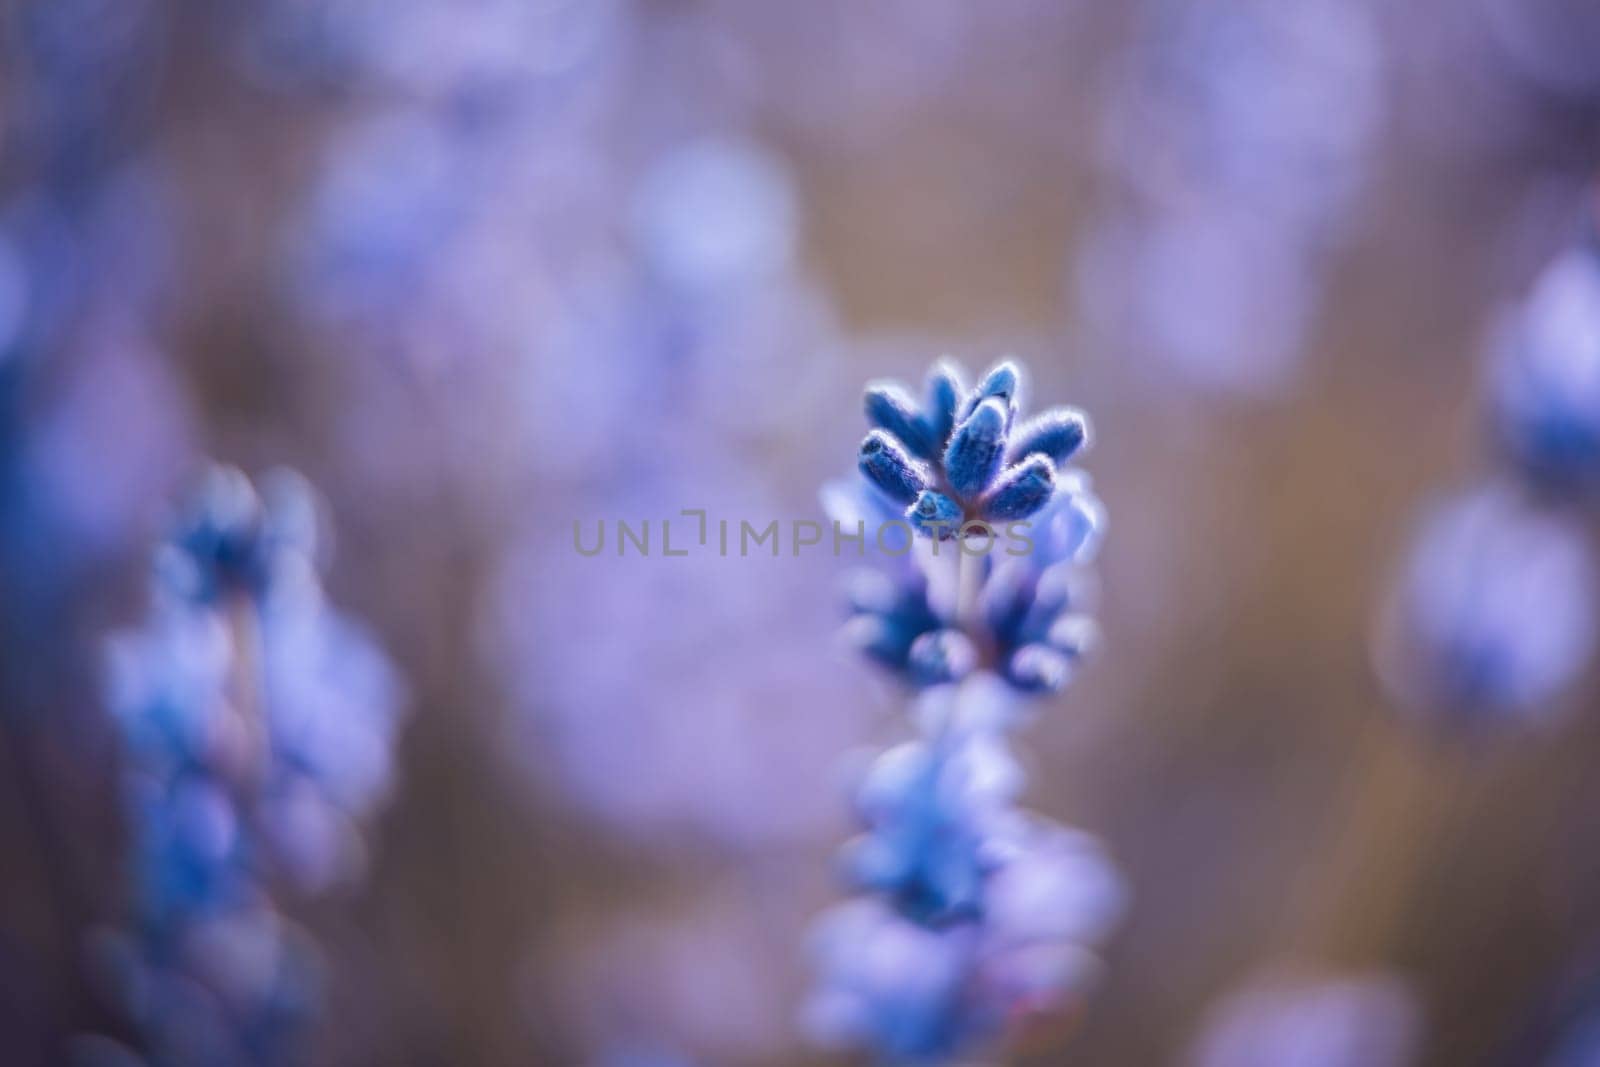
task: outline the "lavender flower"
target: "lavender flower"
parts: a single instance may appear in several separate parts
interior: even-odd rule
[[[1021,784],[1022,774],[997,736],[979,733],[905,743],[880,755],[858,789],[855,807],[869,831],[846,851],[846,865],[859,887],[888,895],[899,912],[925,924],[936,925],[980,914],[983,882],[999,858],[1012,801]]]
[[[365,631],[326,607],[314,568],[316,513],[309,487],[295,475],[275,474],[260,493],[238,470],[212,469],[175,532],[157,554],[152,614],[145,626],[112,642],[110,704],[126,741],[132,877],[127,925],[97,938],[97,957],[156,1063],[283,1063],[292,1056],[293,1037],[315,1002],[316,951],[272,902],[278,890],[318,892],[359,873],[363,855],[357,825],[384,799],[402,693],[392,668]]]
[[[1101,138],[1105,164],[1131,196],[1097,223],[1079,258],[1076,276],[1081,309],[1094,331],[1160,368],[1161,385],[1176,380],[1193,388],[1251,397],[1280,395],[1296,378],[1327,271],[1326,259],[1352,221],[1352,206],[1366,181],[1385,106],[1383,41],[1369,5],[1325,0],[1225,0],[1202,11],[1175,4],[1158,7],[1110,89]]]
[[[861,477],[853,487],[831,482],[823,492],[824,507],[840,528],[864,528],[877,548],[877,567],[857,569],[848,576],[846,642],[917,688],[959,681],[983,665],[1028,692],[1058,692],[1094,642],[1095,625],[1084,613],[1091,584],[1084,571],[1097,554],[1106,517],[1086,474],[1063,465],[1091,439],[1087,417],[1072,408],[1055,408],[1018,425],[1014,436],[1002,432],[1020,382],[1012,364],[1000,364],[970,393],[960,386],[960,369],[942,362],[929,374],[926,405],[918,407],[902,387],[891,384],[870,385],[865,396],[868,419],[879,423],[861,447]],[[982,515],[1014,522],[1015,542],[963,560],[970,550],[948,540],[970,521],[969,533],[994,535],[994,528],[933,485],[945,481],[954,461],[957,481],[969,486],[986,477],[990,486]],[[967,619],[961,620],[956,571],[968,565],[984,591]],[[916,492],[904,522],[940,537],[907,544],[897,509]],[[987,425],[1002,427],[1000,438],[979,449]],[[957,428],[956,417],[964,410],[968,418]]]
[[[864,832],[843,851],[842,866],[851,885],[869,895],[838,907],[820,920],[815,951],[820,984],[805,1013],[811,1034],[823,1043],[868,1048],[884,1063],[940,1064],[1005,1041],[1031,1019],[1060,1011],[1083,991],[1096,969],[1093,948],[1109,931],[1121,906],[1121,883],[1098,844],[1013,806],[1024,782],[1004,736],[1020,719],[1019,702],[1063,687],[1092,642],[1095,626],[1085,613],[1084,569],[1096,552],[1104,516],[1083,475],[1063,467],[1090,439],[1083,413],[1062,407],[1018,423],[1019,370],[1000,363],[969,391],[955,366],[942,362],[929,374],[922,402],[891,382],[869,386],[864,407],[873,428],[859,453],[862,491],[830,484],[823,499],[836,523],[878,526],[901,514],[925,534],[898,552],[881,545],[876,566],[850,575],[847,641],[921,691],[914,715],[920,735],[880,755],[860,778],[854,805]],[[999,561],[990,521],[1015,521],[1027,535],[1025,549]],[[971,552],[969,523],[989,533],[988,551]]]
[[[1088,443],[1089,427],[1085,415],[1070,408],[1051,409],[1011,434],[1017,414],[1020,373],[1013,363],[1003,362],[991,368],[973,390],[964,389],[960,367],[941,362],[929,373],[920,405],[899,383],[885,382],[871,384],[865,392],[865,415],[876,427],[861,444],[858,463],[864,477],[891,502],[905,509],[906,518],[919,530],[948,540],[969,524],[1026,520],[1041,510],[1053,498],[1058,468]]]
[[[1559,514],[1541,511],[1513,486],[1492,484],[1437,506],[1425,516],[1384,615],[1378,638],[1379,668],[1390,687],[1404,702],[1423,711],[1464,713],[1470,722],[1531,724],[1549,720],[1560,708],[1553,698],[1583,669],[1596,643],[1595,566],[1586,538]]]
[[[1490,397],[1498,434],[1514,462],[1533,481],[1576,493],[1593,494],[1600,485],[1600,257],[1593,248],[1585,246],[1568,251],[1543,271],[1525,302],[1511,312],[1500,326],[1490,373]]]
[[[883,1062],[940,1064],[1000,1042],[1017,1029],[1066,1012],[1084,995],[1100,970],[1091,947],[1108,933],[1121,911],[1121,885],[1099,846],[1087,836],[1041,823],[1019,838],[985,883],[984,917],[935,926],[918,923],[880,900],[865,897],[835,907],[819,919],[812,944],[820,986],[806,1007],[805,1022],[812,1036],[823,1044],[873,1048]]]
[[[1473,726],[1548,724],[1564,710],[1557,696],[1587,667],[1597,640],[1594,548],[1567,508],[1591,502],[1600,483],[1600,260],[1587,244],[1567,251],[1544,270],[1526,300],[1503,316],[1493,339],[1488,377],[1489,403],[1501,449],[1524,486],[1492,484],[1435,509],[1425,519],[1381,618],[1377,641],[1377,668],[1396,696],[1416,709],[1455,712],[1452,721]]]

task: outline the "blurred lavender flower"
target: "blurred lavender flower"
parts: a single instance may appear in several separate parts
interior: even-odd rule
[[[568,217],[535,220],[537,233],[571,234],[570,255],[540,258],[539,316],[521,318],[504,340],[515,356],[512,422],[523,429],[505,466],[533,470],[545,501],[550,481],[563,485],[576,515],[650,522],[658,555],[669,519],[674,554],[689,548],[690,559],[644,558],[635,553],[575,564],[565,528],[558,548],[542,539],[549,515],[530,513],[508,546],[484,620],[489,653],[516,699],[512,752],[525,779],[561,791],[561,801],[658,847],[687,835],[747,847],[816,832],[824,813],[790,803],[832,753],[861,737],[842,693],[849,679],[793,654],[827,611],[819,553],[747,565],[718,555],[718,521],[731,522],[732,554],[739,553],[739,522],[794,513],[789,502],[730,460],[751,441],[805,440],[816,420],[836,341],[832,303],[808,279],[799,263],[800,204],[785,160],[754,137],[727,130],[652,147],[643,165],[625,181],[584,181]],[[747,711],[783,692],[782,706],[756,718]],[[683,507],[707,509],[705,532]],[[638,444],[632,458],[614,447],[624,436]]]
[[[891,0],[868,6],[832,0],[811,8],[759,7],[718,2],[712,6],[720,25],[751,54],[774,67],[766,76],[771,105],[793,120],[852,146],[868,144],[948,85],[959,72],[963,50],[970,46],[975,23],[988,14],[951,0],[913,3],[908,0]],[[816,77],[817,64],[826,62],[829,76]]]
[[[1187,1062],[1194,1067],[1409,1067],[1420,1052],[1421,1018],[1415,999],[1406,985],[1389,976],[1365,976],[1336,979],[1265,978],[1228,997],[1212,1009]]]
[[[1598,640],[1594,549],[1572,509],[1591,502],[1600,482],[1600,259],[1587,241],[1566,251],[1543,270],[1526,299],[1502,315],[1491,338],[1487,393],[1497,439],[1521,485],[1490,485],[1434,510],[1424,522],[1380,620],[1376,658],[1380,673],[1397,698],[1418,709],[1456,712],[1473,723],[1536,725],[1552,721],[1563,709],[1558,695],[1584,671]]]
[[[1104,516],[1084,476],[1063,466],[1089,439],[1088,419],[1073,409],[1057,408],[1018,424],[1019,369],[1000,363],[969,391],[954,364],[940,363],[930,373],[922,402],[894,383],[875,383],[866,390],[866,416],[875,426],[860,450],[861,491],[830,483],[823,504],[841,527],[858,522],[873,530],[904,510],[911,524],[936,536],[915,538],[900,552],[880,544],[875,568],[851,574],[849,642],[923,691],[913,715],[921,735],[882,754],[866,769],[855,790],[855,809],[865,831],[844,850],[843,867],[853,886],[872,895],[835,908],[819,920],[815,954],[819,985],[804,1015],[812,1036],[824,1044],[868,1048],[884,1063],[945,1063],[1016,1037],[1021,1026],[1061,1013],[1098,969],[1092,949],[1109,933],[1122,906],[1121,882],[1097,843],[1013,807],[1024,780],[1005,743],[1024,698],[1061,689],[1093,639],[1093,623],[1082,611],[1081,569],[1095,554]],[[1028,533],[1026,550],[1000,562],[990,521],[1009,521]],[[966,525],[986,530],[987,544],[970,553]]]
[[[1094,330],[1118,340],[1192,388],[1215,394],[1265,398],[1285,393],[1296,379],[1317,299],[1317,273],[1283,236],[1243,208],[1176,212],[1148,220],[1117,215],[1103,220],[1092,230],[1078,261],[1078,300]]]
[[[1600,253],[1586,244],[1566,252],[1543,271],[1525,302],[1506,316],[1498,329],[1489,381],[1490,399],[1499,435],[1513,459],[1531,480],[1559,489],[1590,495],[1600,488]]]
[[[846,849],[846,865],[853,881],[862,889],[885,894],[904,915],[930,926],[980,915],[983,882],[1003,853],[1011,815],[1010,803],[1022,785],[1022,774],[997,736],[985,733],[950,733],[932,740],[907,742],[880,755],[857,789],[856,809],[869,832]]]
[[[295,1031],[315,1004],[316,951],[272,903],[277,888],[313,894],[359,875],[364,858],[357,823],[373,813],[386,794],[402,697],[394,670],[364,630],[326,607],[316,575],[317,506],[304,480],[284,472],[265,480],[261,494],[238,470],[214,468],[156,560],[151,617],[143,627],[115,638],[110,649],[110,708],[125,737],[133,876],[127,925],[96,938],[96,958],[157,1064],[289,1063]]]
[[[239,4],[233,13],[237,57],[246,70],[268,85],[291,89],[307,84],[353,85],[394,95],[431,100],[477,100],[489,105],[535,107],[597,76],[600,64],[614,53],[629,8],[616,0],[543,0],[537,3],[491,0],[463,9],[420,0],[333,0],[327,3],[307,3],[302,0],[271,0],[256,4]]]
[[[1397,697],[1419,710],[1465,714],[1469,724],[1541,723],[1562,709],[1554,697],[1582,671],[1596,643],[1595,567],[1587,537],[1559,514],[1540,510],[1513,486],[1491,485],[1436,506],[1425,516],[1382,617],[1376,653],[1381,674]]]
[[[154,101],[168,23],[164,6],[145,0],[25,0],[8,9],[8,45],[14,46],[8,58],[16,59],[8,89],[24,102],[8,145],[17,160],[28,160],[38,168],[38,177],[65,202],[91,197],[102,178],[144,133]]]
[[[18,479],[30,507],[31,543],[26,546],[29,573],[37,576],[66,569],[129,547],[155,517],[151,501],[167,498],[179,480],[188,455],[190,413],[165,362],[141,330],[116,316],[108,321],[80,323],[74,344],[51,355],[57,361],[72,360],[75,372],[62,390],[32,413],[27,441],[20,447]]]
[[[727,299],[751,284],[790,271],[798,240],[798,206],[787,170],[779,160],[749,139],[727,136],[691,141],[664,156],[645,172],[633,197],[633,222],[638,247],[657,279],[687,296]]]
[[[805,1009],[804,1023],[814,1039],[826,1045],[871,1048],[886,1063],[946,1063],[1068,1014],[1097,978],[1100,966],[1092,950],[1117,921],[1123,903],[1120,881],[1097,843],[1081,834],[1042,823],[1030,827],[996,858],[996,871],[985,881],[982,916],[932,927],[915,921],[881,900],[864,897],[835,907],[818,920],[812,945],[820,984]]]
[[[1384,56],[1369,5],[1328,0],[1231,0],[1201,11],[1178,5],[1159,5],[1127,68],[1113,82],[1101,141],[1106,165],[1128,192],[1130,201],[1099,222],[1080,256],[1076,285],[1085,316],[1097,334],[1179,373],[1190,385],[1244,396],[1274,396],[1292,383],[1316,304],[1326,255],[1347,226],[1351,207],[1365,179],[1382,112]]]
[[[652,554],[607,552],[591,559],[574,558],[570,529],[535,515],[504,560],[483,616],[486,650],[514,699],[518,714],[506,723],[512,743],[505,746],[525,781],[615,830],[656,848],[698,839],[746,849],[819,836],[829,828],[826,810],[794,803],[839,750],[859,742],[865,733],[847,693],[861,681],[848,670],[820,668],[818,658],[794,653],[832,617],[825,553],[740,558],[740,518],[783,515],[788,505],[748,468],[715,458],[726,435],[712,430],[690,463],[663,449],[650,458],[650,476],[603,487],[575,507],[580,513],[650,521]],[[679,513],[687,504],[708,511],[703,545],[697,518]],[[664,558],[667,519],[674,551],[689,551],[685,558]],[[721,522],[729,523],[727,557],[718,552]]]
[[[1257,213],[1312,233],[1333,225],[1363,179],[1383,111],[1383,47],[1372,9],[1366,3],[1331,0],[1231,0],[1203,12],[1177,5],[1158,6],[1128,69],[1115,80],[1103,135],[1103,148],[1114,171],[1157,204],[1217,201],[1253,205]]]

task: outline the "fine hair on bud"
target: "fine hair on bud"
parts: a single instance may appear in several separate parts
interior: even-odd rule
[[[858,466],[861,471],[876,488],[891,500],[904,506],[912,504],[928,486],[930,477],[926,469],[909,456],[893,436],[882,430],[873,430],[861,444]]]
[[[1011,460],[1016,461],[1037,453],[1047,456],[1058,465],[1066,463],[1071,457],[1085,448],[1090,441],[1091,429],[1087,416],[1078,409],[1057,406],[1025,421],[1014,432],[1007,452]]]
[[[995,398],[989,398],[980,403],[969,417],[955,430],[945,455],[946,474],[951,487],[959,497],[968,500],[976,499],[986,490],[998,472],[1004,450],[1007,414],[1003,402]]]

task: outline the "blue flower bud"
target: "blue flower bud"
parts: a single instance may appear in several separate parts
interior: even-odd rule
[[[1008,429],[1017,408],[1018,393],[1020,386],[1020,374],[1015,364],[1005,360],[991,368],[983,377],[959,410],[957,422],[964,422],[983,401],[992,398],[998,399],[1002,403]]]
[[[976,388],[976,394],[979,400],[991,397],[1001,398],[1009,404],[1015,401],[1020,383],[1020,371],[1014,362],[1007,360],[997,364],[986,373]]]
[[[1023,423],[1012,436],[1008,454],[1013,462],[1036,453],[1048,455],[1056,464],[1063,464],[1076,453],[1086,447],[1090,437],[1090,425],[1086,415],[1076,408],[1056,407],[1037,415]]]
[[[1008,666],[1009,677],[1016,686],[1024,691],[1042,693],[1054,693],[1063,688],[1070,679],[1072,668],[1071,658],[1060,650],[1041,644],[1028,644],[1017,650],[1013,655]]]
[[[908,510],[906,516],[907,520],[915,529],[942,540],[949,540],[957,535],[963,516],[963,511],[956,502],[943,494],[933,490],[924,490]]]
[[[939,446],[932,441],[914,400],[901,386],[887,382],[870,383],[864,394],[864,406],[866,417],[871,424],[886,431],[904,445],[909,452],[923,459],[933,459],[937,454]]]
[[[1055,465],[1046,455],[1034,454],[1001,474],[984,501],[984,517],[994,521],[1013,521],[1025,519],[1039,512],[1051,498],[1055,484]]]
[[[935,451],[942,450],[954,428],[958,410],[966,391],[959,365],[943,359],[931,369],[926,380],[926,405],[923,417],[924,427]]]
[[[944,457],[948,481],[958,497],[968,500],[977,498],[986,490],[997,474],[1004,449],[1007,415],[1003,402],[999,399],[989,398],[980,403],[970,416],[955,430]]]
[[[858,462],[859,468],[871,483],[892,500],[903,505],[911,505],[929,485],[930,477],[927,470],[910,457],[891,435],[882,430],[873,430],[861,445]]]
[[[959,630],[941,629],[922,634],[912,643],[907,663],[914,680],[921,685],[938,685],[958,681],[964,678],[975,668],[978,658],[977,651],[968,637]]]

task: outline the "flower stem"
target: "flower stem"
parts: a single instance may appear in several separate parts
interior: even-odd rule
[[[964,552],[958,539],[956,547],[957,583],[957,623],[970,633],[978,632],[979,599],[982,583],[982,556],[970,556]]]

